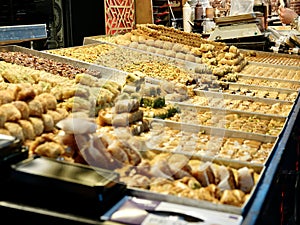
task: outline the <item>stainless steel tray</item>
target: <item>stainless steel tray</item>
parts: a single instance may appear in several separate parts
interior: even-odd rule
[[[132,51],[139,52],[143,54],[146,54],[155,56],[160,58],[164,58],[170,60],[171,62],[175,62],[179,64],[179,65],[183,65],[184,68],[191,71],[196,72],[200,71],[198,72],[205,71],[211,73],[211,69],[205,64],[201,64],[180,59],[176,58],[169,57],[167,56],[138,49],[116,44],[102,40],[96,40],[99,36],[96,36],[92,37],[85,37],[84,40],[84,45],[101,44],[106,44],[114,46],[121,48],[128,49]]]
[[[216,124],[212,123],[213,124],[208,126],[210,127],[214,127],[221,128],[228,130],[234,130],[239,131],[235,129],[225,128],[224,120],[225,122],[226,120],[226,116],[231,114],[235,114],[239,116],[240,117],[245,117],[254,118],[262,120],[276,120],[282,122],[282,126],[281,131],[278,135],[270,135],[273,136],[279,136],[280,134],[283,130],[286,124],[287,120],[287,118],[283,116],[277,115],[271,115],[256,113],[248,113],[244,111],[239,111],[220,109],[215,109],[204,107],[198,107],[193,105],[175,104],[174,105],[180,110],[179,115],[184,111],[188,111],[193,113],[195,119],[196,117],[197,119],[197,114],[201,113],[210,112],[211,116],[210,120],[214,120],[215,119]],[[198,119],[192,120],[188,117],[185,119],[183,118],[178,121],[172,120],[171,118],[167,118],[164,120],[169,121],[178,122],[187,124],[200,123]],[[221,119],[223,122],[222,124],[218,124]],[[208,125],[202,124],[198,124],[202,126],[206,126]],[[249,132],[249,131],[246,133],[258,133],[256,132]]]
[[[68,64],[74,66],[74,67],[83,68],[99,72],[99,77],[101,77],[109,79],[120,82],[120,83],[124,82],[127,75],[127,73],[123,71],[117,70],[115,69],[89,63],[61,56],[59,56],[42,51],[38,51],[23,47],[14,45],[8,45],[6,46],[0,46],[0,52],[20,52],[33,55],[38,57],[50,59],[59,62]]]
[[[241,115],[252,116],[258,116],[261,118],[265,118],[263,117],[270,118],[281,118],[283,119],[287,117],[276,114],[264,114],[255,112],[251,112],[245,111],[228,109],[212,107],[207,106],[203,106],[185,103],[183,102],[171,102],[171,101],[167,103],[169,103],[175,105],[175,106],[180,108],[187,109],[189,108],[194,111],[200,111],[204,110],[216,112],[220,112],[224,111],[224,114],[231,113],[236,113]]]
[[[251,96],[247,96],[231,94],[220,92],[209,91],[205,91],[197,89],[194,89],[194,91],[198,96],[209,97],[213,97],[226,99],[230,99],[237,100],[235,99],[242,100],[246,100],[261,101],[269,104],[282,103],[292,103],[289,101],[281,100],[264,98],[260,98]]]
[[[290,66],[277,64],[263,63],[250,61],[250,62],[247,63],[250,65],[256,65],[266,67],[280,68],[282,69],[293,70],[297,71],[300,70],[300,67],[296,66]]]
[[[246,212],[247,207],[255,196],[257,190],[260,186],[261,180],[264,173],[265,167],[260,165],[253,165],[247,167],[252,169],[259,174],[259,177],[256,184],[253,188],[250,193],[250,197],[244,203],[241,207],[231,205],[219,204],[203,200],[199,200],[185,197],[179,197],[175,195],[164,194],[144,189],[138,188],[128,187],[129,193],[133,196],[140,197],[148,199],[164,201],[174,203],[190,206],[213,210],[216,211],[231,213],[235,214],[242,215]],[[248,165],[242,164],[234,164],[230,162],[226,163],[227,162],[223,162],[219,165],[231,166],[230,167],[237,169],[241,168]],[[193,159],[200,159],[195,156]],[[215,162],[213,163],[220,164]],[[199,160],[203,161],[202,159]]]
[[[275,99],[259,98],[250,96],[246,96],[230,94],[219,92],[209,91],[205,91],[197,89],[194,89],[194,91],[198,96],[212,98],[224,99],[241,100],[248,100],[252,101],[261,102],[268,104],[274,104],[278,103],[285,104],[293,104],[289,101],[279,100]]]
[[[151,120],[154,122],[163,123],[164,125],[173,129],[180,130],[193,133],[199,133],[199,132],[207,134],[212,135],[227,137],[236,137],[264,142],[275,142],[278,138],[275,136],[260,134],[255,134],[247,132],[238,131],[221,128],[207,126],[203,126],[194,124],[189,124],[172,121],[170,121],[159,119],[155,119],[155,118]]]
[[[290,89],[280,88],[269,87],[267,88],[263,86],[252,85],[246,84],[238,83],[226,82],[229,84],[228,89],[227,88],[224,92],[224,94],[228,91],[235,91],[245,89],[252,91],[261,91],[276,92],[279,94],[286,94],[287,96],[294,95],[296,95],[295,96],[294,100],[285,100],[286,101],[294,102],[295,99],[296,100],[298,93],[299,92]],[[278,98],[273,98],[269,96],[265,96],[267,97],[257,97],[260,98],[276,99]],[[235,95],[242,95],[238,93],[236,94],[232,94]],[[254,96],[252,97],[256,97],[258,96]],[[249,95],[244,94],[247,96]],[[249,96],[251,96],[250,94]]]
[[[233,163],[241,163],[249,165],[257,164],[266,165],[271,157],[277,142],[281,138],[275,136],[260,134],[251,133],[238,131],[206,126],[196,125],[177,122],[171,121],[166,121],[159,119],[152,119],[150,124],[155,123],[161,124],[164,126],[182,132],[188,132],[192,135],[197,135],[198,133],[210,135],[214,138],[238,138],[248,140],[258,141],[262,143],[272,143],[273,146],[267,156],[265,157],[264,162],[260,163],[252,161],[247,161],[236,158],[223,157],[219,155],[223,145],[218,139],[218,150],[212,154],[208,154],[211,152],[204,153],[187,150],[186,151],[180,142],[178,146],[171,146],[173,149],[156,146],[161,143],[157,143],[155,140],[152,144],[152,140],[154,140],[158,137],[148,137],[152,139],[147,144],[146,142],[147,150],[152,150],[160,152],[166,152],[177,153],[186,155],[190,157],[194,156],[198,157],[207,161],[218,160],[218,162]],[[194,149],[197,143],[193,143]],[[164,135],[162,132],[160,135]]]
[[[287,54],[279,53],[267,52],[259,51],[255,51],[256,56],[247,56],[247,52],[251,51],[252,50],[241,49],[240,50],[246,57],[249,62],[264,64],[271,64],[275,66],[281,65],[285,66],[298,67],[300,66],[300,57],[299,55]],[[292,63],[287,60],[291,60],[293,61]],[[260,57],[256,59],[255,58],[255,57]]]
[[[296,87],[292,88],[282,88],[280,89],[295,90],[299,90],[300,85],[300,81],[296,80],[291,80],[276,78],[265,77],[248,75],[242,74],[238,74],[238,79],[236,83],[239,84],[245,84],[247,83],[243,83],[242,79],[247,80],[248,80],[267,81],[281,83],[279,84],[286,85],[293,85]],[[262,84],[261,87],[269,88],[270,87],[272,88],[271,84],[268,86],[266,86]],[[258,86],[256,85],[255,85],[253,86]],[[277,87],[275,88],[280,88],[278,87]],[[228,83],[230,83],[229,81]]]

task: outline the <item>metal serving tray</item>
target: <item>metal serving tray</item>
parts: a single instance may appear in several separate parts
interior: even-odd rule
[[[265,114],[253,112],[249,112],[240,110],[227,109],[214,107],[204,106],[197,105],[185,103],[183,102],[171,102],[171,101],[167,103],[169,103],[174,105],[177,107],[184,109],[190,109],[194,111],[200,111],[204,110],[216,112],[220,112],[224,111],[224,114],[236,113],[241,115],[252,116],[257,116],[261,118],[267,117],[268,118],[286,118],[286,116],[282,116],[277,114]]]
[[[33,158],[31,157],[11,166],[11,173],[6,187],[10,189],[8,193],[10,196],[9,200],[14,201],[22,205],[27,204],[41,208],[77,215],[96,218],[100,215],[99,213],[104,212],[125,193],[125,185],[119,182],[119,174],[112,171],[85,165],[74,163],[59,161],[45,157],[39,157]]]
[[[186,104],[179,104],[175,103],[174,105],[180,109],[180,111],[184,110],[191,111],[194,113],[205,112],[211,112],[212,116],[212,120],[215,116],[213,115],[221,117],[220,118],[225,120],[225,116],[231,114],[237,114],[241,117],[245,116],[246,117],[254,117],[258,119],[267,119],[269,120],[274,119],[279,120],[283,122],[282,131],[286,125],[287,119],[286,117],[278,115],[271,115],[258,113],[241,111],[234,110],[216,109],[205,107],[197,106]],[[179,121],[182,123],[192,124],[194,121],[188,122],[190,121],[184,122],[186,121]],[[167,118],[166,121],[171,121],[176,122],[176,121]],[[212,125],[208,127],[212,127],[223,128],[217,126]],[[233,129],[225,128],[223,129],[230,130],[235,130]],[[279,136],[280,134],[278,135],[270,135],[273,136]],[[255,135],[255,132],[248,132],[250,133],[254,133]],[[200,126],[204,126],[206,125],[202,125]]]
[[[71,163],[60,161],[55,160],[44,157],[38,157],[36,158],[29,158],[12,166],[13,169],[17,176],[26,175],[31,175],[37,179],[41,177],[52,179],[54,183],[57,182],[61,182],[66,184],[71,183],[75,185],[78,185],[82,188],[87,190],[90,188],[99,188],[100,192],[103,188],[112,186],[119,182],[119,174],[106,170],[98,168],[94,168],[90,166],[86,166],[81,164]]]
[[[221,165],[228,166],[232,168],[238,169],[246,166],[252,169],[256,172],[260,174],[256,184],[253,188],[250,193],[250,197],[244,203],[241,207],[231,205],[219,204],[203,200],[198,200],[190,198],[184,197],[179,197],[174,195],[164,194],[152,191],[139,188],[128,187],[129,194],[133,196],[154,200],[164,201],[174,203],[190,206],[213,210],[241,215],[244,215],[247,211],[248,205],[249,207],[251,201],[255,196],[257,190],[260,186],[261,180],[264,174],[265,167],[261,165],[247,165],[240,163],[232,164],[232,162],[221,162],[223,163],[212,162]],[[204,162],[206,161],[195,156],[191,159],[198,159]]]
[[[121,48],[128,49],[132,51],[139,52],[143,54],[146,54],[155,56],[159,58],[164,58],[170,60],[170,62],[172,62],[180,65],[187,70],[193,71],[196,72],[200,72],[205,71],[211,73],[211,69],[205,64],[203,64],[192,62],[189,61],[176,58],[170,57],[163,55],[142,50],[134,48],[129,47],[127,46],[119,45],[109,42],[102,40],[95,40],[101,36],[93,36],[91,37],[85,37],[84,40],[84,45],[101,44],[106,44],[114,46]]]
[[[258,80],[271,81],[280,83],[285,84],[292,84],[298,87],[299,85],[300,87],[300,81],[296,80],[289,80],[285,79],[285,80],[277,78],[273,78],[258,76],[256,76],[241,74],[242,73],[238,74],[238,81],[234,83],[240,84],[244,84],[241,79],[249,79]],[[282,88],[280,89],[295,90],[299,90],[299,88],[293,88],[295,89],[289,88]],[[269,88],[269,86],[265,86],[261,85],[261,87]],[[227,82],[230,83],[232,82]],[[256,86],[258,85],[253,85]],[[272,87],[271,85],[270,87]]]
[[[197,88],[193,91],[197,94],[195,95],[206,97],[213,97],[226,99],[230,99],[237,100],[235,99],[244,100],[249,100],[258,102],[262,102],[270,104],[280,103],[283,104],[293,104],[294,102],[295,101],[281,100],[279,99],[266,97],[266,98],[255,96],[251,96],[239,94],[233,94],[221,91],[215,92],[217,91],[204,91],[201,89],[197,89]],[[249,89],[254,90],[256,89],[252,89],[252,86],[247,86],[243,85],[239,86],[238,84],[232,83],[234,84],[229,83],[229,85],[232,85],[236,87],[249,87]],[[288,89],[282,90],[286,92],[286,93],[290,93],[293,92]],[[273,91],[276,89],[270,90],[273,88],[271,88],[267,90],[269,91]],[[265,88],[261,87],[261,90],[266,90]],[[235,90],[237,89],[232,89]]]
[[[300,69],[300,67],[296,66],[290,66],[286,65],[274,64],[267,63],[253,62],[251,61],[247,63],[250,65],[256,65],[266,67],[280,68],[283,69],[292,70],[299,71]]]
[[[67,58],[68,57],[59,56],[45,52],[46,51],[39,51],[14,45],[10,45],[6,46],[0,46],[0,52],[20,52],[33,55],[38,57],[50,59],[59,62],[68,64],[78,68],[83,68],[99,72],[99,77],[107,78],[122,83],[124,82],[127,75],[127,73],[123,71],[117,70],[115,69],[89,63],[78,60]]]
[[[287,54],[279,53],[267,52],[259,51],[255,51],[256,56],[247,56],[247,52],[251,51],[250,50],[240,49],[241,53],[245,54],[247,59],[250,63],[260,63],[261,65],[270,64],[276,66],[280,65],[292,67],[292,68],[300,66],[300,57],[299,55]],[[298,65],[294,65],[294,63],[289,63],[288,61],[289,59],[298,61]],[[274,61],[272,62],[271,62],[267,59],[271,59]],[[255,60],[255,57],[259,57],[259,59]]]
[[[294,94],[298,95],[298,92],[290,89],[280,88],[268,87],[268,88],[261,86],[253,85],[238,83],[226,82],[230,85],[229,86],[227,90],[232,91],[234,91],[242,89],[247,89],[253,91],[263,91],[274,92],[278,92],[278,94],[285,94],[289,95]],[[266,97],[256,97],[259,98],[265,98],[272,99],[274,98]],[[286,101],[294,102],[295,101],[285,100]],[[235,95],[241,95],[239,94],[232,94]],[[298,96],[295,96],[295,100],[296,98]],[[225,91],[224,95],[226,93]],[[252,96],[255,97],[257,96]]]
[[[250,140],[259,141],[263,143],[274,143],[272,149],[269,153],[268,157],[266,157],[265,162],[261,163],[255,163],[241,160],[237,159],[232,159],[226,158],[216,155],[212,156],[201,153],[185,151],[180,149],[178,150],[174,145],[174,150],[169,150],[155,146],[148,146],[151,144],[146,144],[149,150],[152,150],[160,152],[167,152],[183,154],[189,156],[189,157],[194,156],[198,157],[207,161],[217,160],[219,162],[224,162],[228,164],[229,162],[238,164],[242,163],[250,166],[256,164],[266,165],[270,159],[279,137],[268,135],[245,132],[233,130],[224,129],[215,127],[203,126],[199,125],[182,123],[178,122],[161,120],[162,119],[152,119],[150,123],[159,123],[166,127],[172,128],[172,129],[186,132],[190,132],[192,134],[196,134],[200,132],[208,135],[212,135],[213,137],[230,138],[241,138],[246,140]]]
[[[194,92],[199,96],[208,97],[212,97],[225,99],[240,100],[247,100],[258,101],[270,104],[280,103],[285,104],[291,104],[294,102],[289,101],[274,99],[262,98],[250,96],[239,95],[226,93],[220,92],[208,91],[204,91],[200,89],[194,89]]]
[[[259,102],[271,105],[274,104],[291,105],[291,109],[294,103],[286,101],[278,100],[274,99],[260,98],[255,97],[238,95],[230,94],[225,94],[221,92],[214,92],[199,90],[195,90],[195,92],[198,96],[208,98],[223,100],[239,100],[246,101]],[[225,107],[225,106],[221,104],[220,106],[208,106],[211,108],[221,108]],[[286,113],[286,117],[288,117],[290,113],[290,112]],[[193,105],[197,105],[195,104],[190,104]],[[270,114],[268,115],[272,115],[274,114]]]

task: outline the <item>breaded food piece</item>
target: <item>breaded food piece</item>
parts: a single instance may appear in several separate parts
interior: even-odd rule
[[[25,119],[25,120],[29,118],[29,108],[26,102],[22,101],[15,101],[11,103],[20,111],[21,115],[21,119]]]
[[[45,132],[49,132],[53,130],[54,128],[54,121],[51,115],[47,114],[43,114],[42,116],[42,120],[44,125],[44,130]]]
[[[0,111],[2,111],[6,113],[6,121],[15,122],[13,121],[18,121],[22,116],[20,112],[17,107],[16,107],[11,103],[6,103],[8,104],[4,104],[0,106]]]
[[[43,93],[35,97],[35,100],[39,101],[42,105],[44,110],[44,114],[48,109],[52,110],[55,110],[57,105],[57,101],[54,95],[53,95],[49,93]]]
[[[83,85],[91,86],[95,86],[95,82],[96,83],[98,79],[95,77],[91,75],[83,73],[79,74],[78,73],[75,77],[75,82],[78,84],[79,83]]]
[[[12,135],[11,134],[8,130],[4,128],[0,128],[0,134],[8,135]]]
[[[60,156],[64,153],[64,149],[63,146],[55,142],[45,142],[37,147],[34,151],[35,154],[42,156],[44,156],[52,158],[56,158]]]
[[[43,106],[41,102],[37,100],[34,99],[34,100],[29,101],[28,104],[29,110],[29,114],[30,116],[34,116],[41,117],[44,112],[43,110]]]
[[[0,109],[0,127],[3,127],[5,122],[6,122],[7,118],[7,116],[6,111]]]
[[[33,87],[30,85],[22,85],[18,86],[21,89],[16,93],[16,97],[15,100],[26,101],[33,100],[36,95],[36,94]]]
[[[17,123],[11,122],[6,122],[4,125],[4,127],[8,130],[11,135],[23,141],[24,140],[24,136],[22,127]]]
[[[14,101],[15,95],[14,97],[14,92],[11,90],[0,90],[0,105],[8,103],[12,103],[10,102]]]
[[[39,118],[33,117],[29,117],[29,121],[32,123],[34,130],[34,132],[36,136],[40,136],[43,132],[44,131],[44,127],[43,120]]]
[[[27,120],[19,120],[18,122],[22,128],[24,136],[24,139],[27,140],[27,139],[34,140],[35,138],[35,133],[34,128],[31,122]]]
[[[57,108],[56,111],[57,112],[60,114],[61,118],[62,119],[63,119],[69,116],[69,112],[64,108]]]
[[[69,112],[64,108],[58,108],[54,111],[55,110],[48,110],[47,113],[48,114],[52,116],[54,123],[55,124],[64,119],[68,117],[69,116]]]
[[[71,98],[70,98],[61,104],[66,110],[75,112],[78,111],[83,111],[90,110],[92,107],[92,103],[88,100],[83,98],[77,97],[73,97]]]

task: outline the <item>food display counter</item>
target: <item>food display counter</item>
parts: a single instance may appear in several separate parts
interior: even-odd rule
[[[208,210],[212,216],[230,215],[243,225],[262,224],[273,219],[267,212],[276,212],[280,220],[291,213],[283,201],[294,201],[294,196],[282,198],[286,191],[277,180],[285,171],[297,173],[295,166],[298,159],[295,139],[299,110],[299,85],[300,68],[292,59],[281,66],[275,66],[273,61],[261,63],[252,61],[238,49],[224,44],[200,39],[194,34],[187,35],[187,39],[180,39],[173,29],[163,29],[156,33],[155,27],[141,28],[155,36],[160,42],[148,42],[136,32],[132,38],[118,36],[119,43],[108,41],[108,37],[91,37],[86,45],[46,51],[38,51],[15,46],[5,46],[0,49],[0,70],[3,88],[15,96],[3,95],[0,112],[11,109],[4,119],[1,130],[22,140],[28,151],[25,157],[3,163],[2,184],[5,190],[1,196],[0,203],[2,212],[18,215],[12,219],[31,218],[32,224],[58,222],[65,224],[114,224],[117,220],[109,221],[125,200],[132,197],[171,205],[175,209],[177,204],[189,210]],[[169,43],[171,31],[177,45]],[[190,224],[177,218],[177,223]],[[272,209],[272,200],[277,202]],[[289,212],[279,211],[282,207]],[[220,224],[227,224],[224,219]]]

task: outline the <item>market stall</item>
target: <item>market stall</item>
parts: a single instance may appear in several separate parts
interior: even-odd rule
[[[205,219],[228,215],[237,220],[227,223],[248,224],[263,224],[274,219],[264,213],[274,209],[280,219],[293,212],[279,212],[283,202],[295,198],[283,198],[276,203],[276,207],[270,208],[270,196],[279,196],[287,190],[280,188],[277,178],[285,170],[297,172],[293,167],[298,159],[294,136],[297,128],[299,105],[298,98],[300,69],[298,56],[287,56],[270,53],[266,56],[259,53],[254,57],[252,52],[202,38],[198,34],[186,33],[175,29],[152,25],[142,25],[123,35],[87,37],[83,46],[41,51],[37,51],[16,46],[5,46],[0,49],[2,86],[1,107],[1,133],[22,141],[22,147],[18,146],[13,152],[6,151],[1,160],[3,170],[1,183],[5,190],[1,196],[1,210],[18,215],[12,219],[31,218],[32,224],[38,223],[42,220],[50,223],[55,221],[67,224],[110,224],[116,209],[123,203],[133,197],[166,204],[175,209],[177,204],[188,210],[206,210],[212,214]],[[268,62],[255,62],[251,57],[261,60],[271,58]],[[272,59],[279,58],[282,65]],[[179,222],[182,215],[176,214]],[[286,166],[286,159],[291,163]],[[219,224],[226,224],[225,220]]]

